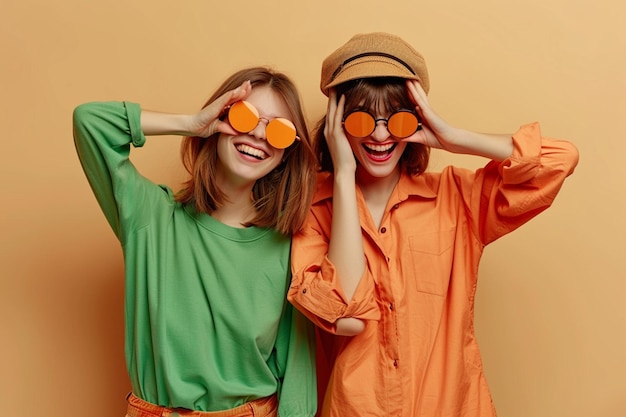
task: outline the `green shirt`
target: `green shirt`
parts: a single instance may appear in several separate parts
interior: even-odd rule
[[[74,110],[74,134],[76,147],[84,170],[101,208],[122,245],[125,263],[125,350],[127,367],[134,394],[150,403],[202,411],[215,411],[233,408],[246,402],[279,393],[279,416],[313,416],[316,408],[314,356],[314,338],[311,324],[285,301],[290,277],[290,239],[272,229],[252,227],[235,229],[175,201],[171,188],[157,185],[140,175],[129,159],[130,145],[140,147],[147,141],[140,128],[140,107],[132,102],[84,103]]]

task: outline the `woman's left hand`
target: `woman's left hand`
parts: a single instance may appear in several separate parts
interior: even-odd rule
[[[415,109],[422,116],[422,128],[404,141],[421,143],[425,145],[455,153],[476,155],[499,161],[509,158],[513,151],[513,140],[511,134],[488,134],[472,132],[467,130],[453,127],[448,124],[432,110],[428,102],[427,96],[418,81],[408,80],[406,84],[410,95],[416,105]]]
[[[413,135],[403,140],[410,142],[421,143],[429,147],[443,149],[448,151],[455,152],[457,145],[455,138],[458,136],[458,130],[448,124],[430,107],[427,96],[425,92],[418,81],[412,80],[407,80],[406,84],[411,98],[415,104],[415,108],[422,120],[422,128]]]

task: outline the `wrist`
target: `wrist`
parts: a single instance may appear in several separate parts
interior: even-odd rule
[[[342,168],[337,168],[337,166],[334,170],[333,177],[334,181],[334,185],[339,186],[346,184],[355,184],[356,180],[356,169],[352,169],[344,167]]]
[[[190,115],[164,113],[146,110],[142,110],[141,119],[141,127],[144,135],[194,135],[190,130]]]

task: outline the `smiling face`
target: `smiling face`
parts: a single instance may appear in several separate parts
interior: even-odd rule
[[[362,138],[354,137],[346,133],[353,152],[359,163],[357,169],[357,173],[359,177],[370,177],[373,179],[382,179],[399,175],[399,162],[408,142],[404,142],[390,134],[384,122],[380,121],[376,125],[374,132],[369,136]],[[368,109],[377,119],[385,119],[389,117],[389,112],[382,109],[378,105],[378,109],[374,108]]]
[[[246,100],[258,110],[261,119],[257,126],[250,132],[233,136],[221,134],[218,139],[217,149],[218,155],[218,173],[220,180],[237,187],[247,186],[252,187],[257,180],[265,176],[281,163],[284,155],[284,149],[273,148],[266,140],[266,128],[268,121],[280,117],[289,119],[290,115],[287,105],[280,95],[267,86],[255,87]]]
[[[407,146],[407,142],[390,134],[387,128],[385,120],[395,111],[399,109],[410,109],[414,107],[408,96],[404,82],[399,80],[382,79],[373,79],[352,83],[348,83],[344,86],[345,90],[338,92],[346,95],[346,101],[344,115],[356,110],[363,110],[372,114],[377,121],[374,131],[369,135],[361,138],[352,136],[345,132],[358,163],[357,170],[357,179],[371,181],[399,178],[401,158]]]

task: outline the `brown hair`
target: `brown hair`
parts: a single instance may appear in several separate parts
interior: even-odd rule
[[[280,95],[288,106],[290,119],[294,124],[300,139],[285,150],[282,163],[264,177],[257,180],[253,188],[252,196],[257,215],[246,226],[271,227],[287,235],[297,232],[302,226],[307,215],[315,185],[315,160],[299,94],[293,81],[284,74],[265,67],[253,67],[238,71],[226,79],[202,107],[205,107],[223,94],[239,86],[246,80],[250,80],[252,87],[267,86]],[[194,137],[184,137],[181,147],[181,154],[184,165],[191,177],[183,183],[183,187],[177,194],[176,199],[183,204],[193,204],[198,212],[212,213],[228,199],[216,181],[217,155],[217,139],[219,132],[208,138]]]
[[[345,96],[344,115],[357,108],[369,110],[374,108],[384,112],[391,112],[397,109],[413,109],[415,106],[410,99],[407,93],[407,88],[404,79],[387,77],[378,77],[374,78],[365,78],[346,82],[337,86],[337,97]],[[424,172],[428,165],[430,153],[430,147],[417,143],[412,142],[407,144],[399,162],[409,175],[418,175]],[[321,171],[333,172],[334,168],[324,133],[325,117],[319,121],[314,131],[315,143],[315,152],[319,159]]]

